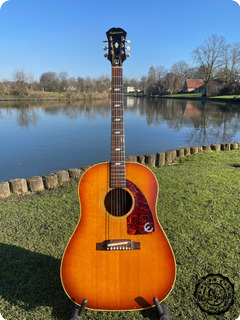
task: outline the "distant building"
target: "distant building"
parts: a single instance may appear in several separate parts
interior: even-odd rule
[[[183,92],[202,93],[206,93],[205,85],[204,84],[204,80],[202,79],[185,79],[184,84],[182,91]]]
[[[135,87],[131,86],[127,84],[123,86],[123,92],[126,93],[134,93],[135,91]]]

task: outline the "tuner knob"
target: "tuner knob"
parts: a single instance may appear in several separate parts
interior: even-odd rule
[[[127,43],[130,43],[130,40],[126,40]]]
[[[106,45],[105,47],[104,45],[103,50],[105,50],[106,52],[107,48]]]
[[[128,54],[125,56],[130,57],[130,53],[126,53]]]
[[[107,58],[108,56],[107,52],[106,54],[105,52],[104,57]]]
[[[107,43],[109,41],[107,40],[103,40],[104,43]]]
[[[127,46],[126,50],[127,48],[127,51],[130,51],[130,46]]]

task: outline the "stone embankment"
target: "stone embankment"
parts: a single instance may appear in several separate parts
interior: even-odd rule
[[[85,166],[79,169],[77,168],[67,170],[63,170],[41,176],[34,176],[27,179],[12,179],[7,182],[0,182],[0,199],[6,198],[13,194],[25,194],[33,192],[37,192],[55,188],[74,179],[79,179],[82,173],[91,166]],[[227,151],[237,149],[240,147],[240,142],[233,143],[227,143],[198,146],[184,147],[172,150],[168,150],[163,152],[157,152],[156,155],[152,154],[141,155],[137,156],[127,156],[126,161],[132,162],[136,162],[150,166],[155,167],[160,167],[166,165],[170,165],[177,162],[181,158],[200,153],[207,152]]]

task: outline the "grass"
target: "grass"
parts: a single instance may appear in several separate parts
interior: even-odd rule
[[[109,94],[105,91],[101,93],[97,92],[88,93],[66,92],[60,92],[62,93],[54,92],[30,91],[28,92],[30,93],[26,96],[15,95],[11,92],[4,93],[0,93],[0,101],[47,101],[51,100],[55,101],[70,100],[90,100],[107,99]]]
[[[177,266],[177,276],[174,289],[165,301],[168,307],[172,320],[201,320],[205,319],[216,320],[235,320],[240,314],[240,277],[239,273],[240,257],[239,245],[240,205],[240,149],[226,152],[216,152],[200,154],[185,158],[176,165],[152,169],[159,182],[159,194],[157,207],[159,220],[168,237],[175,254]],[[67,242],[75,227],[79,217],[79,205],[77,193],[77,182],[73,182],[57,189],[24,196],[13,196],[0,202],[1,225],[0,244],[0,311],[5,320],[15,319],[22,320],[34,319],[39,320],[69,320],[73,305],[62,289],[59,276],[60,260]],[[200,310],[195,301],[194,296],[195,287],[199,280],[210,273],[221,274],[229,279],[234,285],[235,292],[234,303],[227,312],[221,315],[210,315]],[[103,320],[126,319],[156,319],[156,311],[152,309],[136,312],[99,312],[88,310],[84,312],[83,319]]]
[[[196,99],[201,99],[203,94],[201,93],[188,93],[184,94],[178,94],[164,95],[160,97],[167,98],[176,98],[189,99],[193,98]],[[238,100],[240,96],[236,95],[225,95],[223,96],[219,96],[205,97],[202,99],[207,99],[228,100],[234,102],[235,102],[237,96]]]
[[[203,94],[201,93],[188,93],[184,94],[177,94],[163,95],[160,97],[169,98],[201,98]]]
[[[238,98],[239,100],[240,96],[238,95],[226,95],[222,96],[215,96],[210,98],[219,99],[237,99]]]

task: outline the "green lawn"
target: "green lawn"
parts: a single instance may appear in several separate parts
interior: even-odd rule
[[[240,95],[227,95],[223,96],[215,96],[210,98],[219,99],[233,99],[237,98],[240,99]]]
[[[177,94],[163,95],[160,97],[171,98],[201,98],[203,94],[201,93],[188,93],[184,94]]]
[[[185,99],[196,98],[202,98],[203,93],[188,93],[184,94],[180,94],[164,95],[160,97],[167,98],[181,98]],[[222,99],[226,100],[226,99],[235,101],[234,100],[236,96],[239,100],[240,98],[240,96],[238,95],[227,95],[223,96],[219,96],[207,97],[209,99],[216,99],[220,100]]]
[[[153,169],[159,183],[158,212],[159,220],[167,235],[174,251],[177,265],[177,276],[175,286],[166,301],[172,320],[201,320],[205,319],[216,320],[235,320],[240,314],[240,260],[239,237],[240,213],[240,149],[226,152],[221,151],[194,155],[183,159],[179,164]],[[73,304],[66,296],[61,286],[59,274],[60,260],[67,242],[75,227],[79,217],[79,205],[77,193],[77,182],[73,182],[54,190],[23,196],[12,196],[8,199],[0,201],[1,229],[0,240],[0,312],[6,320],[48,320],[52,319],[61,320],[69,320]],[[211,273],[224,275],[234,284],[235,294],[235,299],[234,303],[227,312],[221,315],[210,315],[200,310],[195,301],[194,296],[195,286],[201,278]],[[137,312],[95,312],[88,309],[84,314],[83,319],[101,320],[106,319],[156,319],[156,314],[154,309]]]

